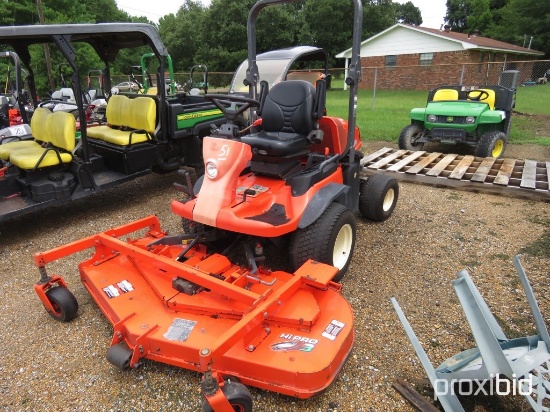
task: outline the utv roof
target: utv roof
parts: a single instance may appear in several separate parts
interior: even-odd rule
[[[263,53],[257,55],[257,60],[269,60],[290,59],[294,60],[300,56],[300,60],[326,60],[326,53],[324,49],[316,47],[310,46],[298,46],[286,48],[270,51]]]
[[[0,27],[0,45],[10,46],[17,51],[21,51],[30,45],[34,44],[63,42],[62,38],[68,38],[70,42],[86,42],[92,45],[99,55],[112,60],[117,54],[120,49],[144,46],[149,46],[161,56],[167,56],[168,52],[161,40],[159,33],[154,26],[143,23],[101,23],[97,24],[66,24],[44,25],[10,26]]]

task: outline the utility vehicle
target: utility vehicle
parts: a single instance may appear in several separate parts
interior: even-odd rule
[[[26,80],[23,78],[24,70],[21,66],[20,58],[14,51],[4,51],[0,53],[0,59],[5,59],[8,61],[7,66],[6,75],[0,95],[0,145],[5,137],[10,137],[17,134],[17,130],[22,130],[19,126],[12,130],[1,130],[3,129],[22,124],[28,124],[34,110],[34,108],[28,96],[28,91],[24,86]]]
[[[331,280],[342,276],[349,264],[355,240],[355,212],[358,208],[366,215],[383,220],[391,214],[397,200],[398,188],[396,181],[378,174],[361,183],[359,176],[359,131],[355,125],[357,88],[361,72],[359,54],[361,37],[362,7],[360,0],[354,0],[353,53],[347,83],[350,87],[349,120],[324,116],[325,81],[319,80],[316,88],[305,80],[290,80],[278,83],[268,91],[265,82],[258,99],[235,95],[206,95],[227,117],[215,136],[204,137],[205,176],[193,187],[189,174],[180,189],[188,192],[189,200],[172,202],[172,210],[188,222],[189,233],[167,236],[154,215],[34,256],[41,275],[34,288],[49,314],[57,320],[68,321],[77,316],[78,304],[62,276],[47,274],[46,264],[90,247],[95,249],[93,256],[79,265],[82,282],[115,329],[106,358],[121,370],[138,366],[140,359],[147,358],[203,373],[201,388],[205,398],[202,411],[252,411],[252,397],[245,384],[301,398],[308,398],[326,389],[339,373],[351,351],[354,339],[353,311],[341,293],[341,285]],[[261,243],[251,242],[247,235],[275,239],[293,235],[293,260],[298,268],[292,273],[266,268]],[[266,6],[293,2],[297,0],[260,0],[251,9],[248,20],[249,46],[248,94],[252,95],[260,79],[255,61],[255,26],[258,13]],[[218,236],[223,230],[235,241],[242,237],[247,263],[238,266],[229,260],[230,250],[216,251],[223,238]],[[243,134],[234,120],[251,107],[257,107],[262,122],[253,133]],[[286,105],[285,116],[288,126],[280,130],[279,103]],[[144,231],[145,237],[121,240],[131,233]]]
[[[224,122],[221,112],[202,96],[192,96],[186,93],[167,94],[164,76],[168,54],[156,29],[148,24],[126,23],[105,23],[101,24],[43,25],[0,27],[0,44],[13,48],[29,72],[30,85],[34,84],[33,65],[30,50],[46,43],[57,47],[71,69],[70,89],[74,96],[77,113],[72,119],[44,107],[38,107],[35,90],[31,88],[30,93],[40,115],[29,122],[34,141],[0,144],[0,167],[4,177],[0,182],[0,222],[28,212],[39,210],[58,203],[79,199],[154,171],[163,173],[177,170],[183,165],[202,168],[201,138],[210,132],[211,125]],[[75,119],[86,119],[84,90],[86,75],[89,69],[78,67],[77,52],[83,50],[87,53],[97,52],[104,64],[104,91],[111,92],[110,80],[112,64],[122,49],[135,50],[137,60],[148,48],[158,63],[157,95],[118,94],[114,96],[107,95],[106,113],[109,124],[90,127],[84,121],[80,122],[78,140]],[[83,43],[92,46],[85,49],[79,46]]]
[[[435,142],[454,145],[458,144],[467,145],[475,147],[475,155],[481,157],[491,157],[498,158],[503,155],[509,139],[512,111],[515,106],[516,91],[515,82],[507,87],[499,85],[491,85],[479,87],[451,86],[441,86],[429,91],[426,108],[413,108],[409,115],[411,123],[402,130],[398,140],[399,148],[407,150],[422,150],[425,143]]]

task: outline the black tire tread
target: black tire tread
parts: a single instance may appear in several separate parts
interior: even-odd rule
[[[379,174],[369,177],[368,179],[361,182],[359,205],[359,210],[362,216],[369,220],[378,221],[384,221],[389,218],[394,209],[398,199],[399,191],[399,186],[396,180],[386,175]],[[395,197],[393,207],[388,211],[384,211],[382,206],[386,192],[393,187]]]
[[[78,310],[78,302],[72,293],[67,288],[60,286],[50,288],[46,291],[46,295],[52,304],[59,308],[59,313],[49,313],[53,318],[59,321],[68,322],[76,317]]]
[[[419,125],[415,124],[411,124],[404,127],[401,132],[398,139],[398,145],[400,149],[405,150],[415,151],[422,150],[424,143],[418,143],[417,145],[413,145],[411,142],[412,137],[417,134],[422,132],[423,128]]]
[[[507,141],[506,134],[499,130],[494,130],[485,133],[478,142],[475,151],[476,156],[481,157],[492,157],[492,150],[497,140],[502,139],[504,144],[503,150],[500,157],[503,155],[506,148]]]

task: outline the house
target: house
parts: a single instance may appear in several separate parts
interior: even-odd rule
[[[376,88],[389,89],[430,89],[437,86],[447,84],[479,85],[488,84],[497,84],[500,73],[504,70],[519,70],[519,83],[533,77],[533,59],[541,57],[545,53],[495,40],[475,34],[452,32],[447,25],[442,30],[398,23],[379,33],[361,42],[361,64],[363,69],[363,80],[359,88],[373,88],[372,78],[365,82],[365,75],[375,72]],[[345,58],[347,68],[351,48],[338,54],[335,58]],[[529,61],[528,67],[521,62]]]

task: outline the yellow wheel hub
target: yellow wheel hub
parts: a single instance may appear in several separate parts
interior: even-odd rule
[[[499,139],[495,144],[493,149],[491,153],[494,158],[498,158],[503,152],[504,148],[504,143],[503,141]]]

